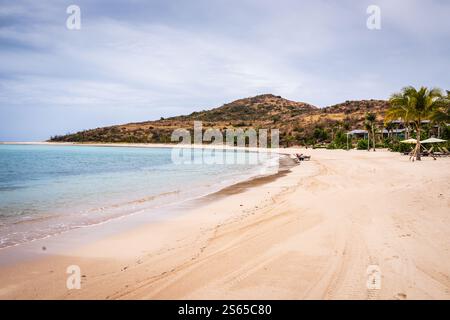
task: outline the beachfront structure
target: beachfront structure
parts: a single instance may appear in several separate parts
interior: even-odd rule
[[[416,131],[407,125],[405,125],[405,122],[401,120],[394,120],[389,122],[394,125],[396,128],[395,130],[391,130],[391,132],[398,133],[396,136],[400,138],[403,138],[408,139],[410,134],[411,133]],[[430,135],[434,135],[438,137],[438,139],[441,135],[442,130],[441,130],[443,126],[450,126],[450,123],[446,123],[441,125],[435,124],[430,127],[430,128],[432,132]],[[421,126],[425,126],[430,125],[432,124],[431,120],[421,120]]]
[[[395,136],[397,139],[401,139],[405,138],[407,129],[403,128],[399,129],[394,129],[390,130],[384,129],[382,130],[382,134],[383,138],[387,138]]]
[[[383,138],[395,137],[397,140],[404,139],[408,139],[411,133],[416,131],[405,125],[402,120],[395,120],[390,122],[398,128],[389,130],[385,128],[381,131],[375,132],[376,136],[381,134]],[[368,139],[368,131],[366,130],[357,129],[349,131],[346,133],[350,138],[355,137],[359,139]],[[430,136],[436,135],[439,139],[441,131],[441,126],[437,125],[433,125],[431,128],[432,132]],[[423,126],[428,125],[432,122],[429,120],[422,120],[421,123]],[[445,125],[450,127],[450,123],[446,123]]]
[[[392,134],[399,138],[403,138],[405,134],[406,128],[401,128],[403,129],[396,129],[390,130],[384,129],[380,132],[376,132],[374,133],[378,135],[382,134],[383,138],[388,136]],[[346,134],[352,137],[362,138],[363,139],[367,139],[368,137],[368,131],[366,130],[360,130],[356,129],[348,132]]]
[[[366,130],[361,130],[355,129],[357,130],[353,130],[346,133],[347,135],[348,136],[360,138],[367,139],[368,137],[368,131]]]

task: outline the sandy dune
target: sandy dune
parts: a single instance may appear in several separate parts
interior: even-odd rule
[[[0,298],[131,299],[361,299],[450,299],[450,170],[450,158],[410,163],[406,157],[390,152],[301,150],[312,155],[312,160],[293,168],[292,172],[273,181],[202,203],[167,221],[152,224],[92,243],[62,255],[47,255],[39,260],[2,267],[0,275]],[[81,290],[66,290],[66,267],[72,264],[78,264],[83,272]],[[376,266],[381,272],[380,290],[367,287],[367,270],[368,266]]]

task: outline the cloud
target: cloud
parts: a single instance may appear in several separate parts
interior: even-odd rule
[[[77,1],[81,8],[82,28],[78,31],[66,30],[65,23],[67,2],[41,1],[22,1],[0,5],[0,93],[0,140],[23,136],[23,126],[30,123],[27,119],[36,119],[45,129],[27,135],[28,139],[44,139],[51,135],[93,126],[151,119],[217,106],[234,99],[268,92],[323,106],[350,99],[383,98],[407,84],[443,86],[448,83],[449,66],[447,61],[449,28],[447,16],[450,12],[449,5],[442,1],[378,1],[382,15],[382,30],[373,32],[366,28],[366,8],[371,2],[341,1],[339,5],[326,1],[283,1],[276,4],[272,1],[134,1],[130,2],[112,1]]]

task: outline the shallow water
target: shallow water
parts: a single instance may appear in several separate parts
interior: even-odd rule
[[[186,149],[181,162],[178,152],[174,158],[171,148],[147,148],[113,147],[33,145],[0,145],[0,248],[15,245],[79,227],[99,223],[117,217],[187,200],[209,194],[230,185],[258,175],[270,173],[270,168],[274,168],[279,156],[236,151],[189,149],[190,153],[186,159]]]

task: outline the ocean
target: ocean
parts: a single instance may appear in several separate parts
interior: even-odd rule
[[[82,227],[100,223],[129,214],[151,210],[201,197],[236,183],[258,176],[274,173],[278,168],[278,155],[270,153],[256,153],[239,150],[221,150],[193,149],[185,150],[181,162],[178,152],[175,158],[171,148],[107,147],[94,146],[50,145],[0,145],[0,248],[12,246]]]

